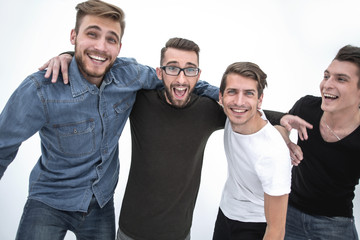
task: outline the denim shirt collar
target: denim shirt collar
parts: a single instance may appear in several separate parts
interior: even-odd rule
[[[69,67],[69,83],[71,88],[72,96],[75,98],[87,92],[91,92],[92,93],[97,92],[99,91],[96,85],[91,83],[86,80],[79,70],[78,66],[74,56]],[[105,84],[106,85],[111,84],[114,80],[114,83],[118,84],[118,81],[114,76],[110,69],[105,75],[103,79],[103,81],[101,85]]]

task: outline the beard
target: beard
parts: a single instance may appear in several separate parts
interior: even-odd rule
[[[178,108],[183,108],[187,105],[190,100],[193,89],[192,88],[191,90],[189,85],[184,85],[172,84],[171,83],[170,88],[164,84],[165,88],[165,94],[168,100],[171,104],[172,105]],[[187,88],[189,92],[187,96],[187,97],[182,100],[180,100],[176,99],[173,95],[174,93],[172,89],[176,87],[185,87]]]
[[[115,61],[112,62],[108,64],[103,71],[97,71],[90,68],[92,67],[87,67],[85,62],[83,58],[83,55],[79,52],[77,52],[77,49],[75,45],[75,59],[77,63],[78,67],[80,71],[84,76],[85,78],[89,77],[90,78],[103,78],[106,73],[110,70],[113,65]],[[89,51],[91,52],[85,51],[84,55],[86,55],[89,53],[96,55],[103,56],[104,56],[104,54],[100,52],[96,51]],[[107,58],[110,58],[108,55]]]

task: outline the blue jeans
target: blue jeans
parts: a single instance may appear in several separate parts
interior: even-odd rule
[[[93,197],[86,213],[80,212],[73,212],[57,210],[41,202],[30,199],[27,200],[17,233],[16,240],[63,240],[68,230],[73,232],[78,240],[88,240],[92,239],[111,240],[115,240],[115,219],[113,198],[102,208],[100,208],[95,198]]]
[[[357,229],[356,231],[354,220],[353,218],[340,217],[336,217],[316,216],[306,214],[295,208],[289,205],[287,210],[286,229],[285,240],[342,240],[358,240]]]

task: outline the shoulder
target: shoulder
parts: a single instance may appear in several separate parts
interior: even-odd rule
[[[127,72],[132,71],[132,73],[137,73],[140,71],[155,71],[155,69],[151,68],[151,67],[140,64],[139,64],[135,58],[131,58],[121,57],[116,59],[111,69],[111,71],[115,72],[120,71]]]
[[[321,97],[318,97],[310,95],[307,95],[303,97],[298,100],[295,105],[299,105],[303,106],[305,105],[316,106],[321,105]]]
[[[309,95],[306,95],[298,100],[294,105],[290,111],[289,110],[290,114],[298,115],[299,116],[304,117],[304,115],[309,115],[307,114],[314,115],[314,113],[319,111],[321,110],[320,105],[321,107],[321,101],[322,101],[321,97],[317,97]]]
[[[110,71],[116,79],[126,85],[128,85],[134,82],[135,81],[145,81],[149,79],[150,78],[155,78],[156,76],[156,72],[154,68],[140,64],[134,58],[130,58],[120,57],[122,58],[117,58],[112,67]]]
[[[159,90],[155,89],[139,89],[141,90],[137,91],[137,98],[152,98],[159,95]]]
[[[53,84],[55,83],[52,83],[50,78],[46,78],[44,77],[45,73],[45,71],[38,71],[26,77],[22,83],[21,84],[19,88],[30,88],[39,89],[49,85]],[[58,78],[57,84],[60,80]]]
[[[211,108],[221,108],[217,101],[216,101],[213,99],[209,97],[205,96],[199,96],[193,93],[192,92],[191,98],[192,98],[200,104],[207,106]]]
[[[288,155],[288,148],[283,138],[278,130],[272,125],[268,122],[264,127],[261,132],[262,134],[261,138],[263,139],[263,143],[264,151],[265,151],[270,155],[277,155],[279,154],[284,155],[284,154]]]

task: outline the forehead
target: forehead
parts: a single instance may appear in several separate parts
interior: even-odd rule
[[[112,33],[118,35],[120,38],[121,34],[121,29],[120,22],[112,19],[110,18],[100,17],[92,15],[85,15],[81,21],[81,23],[79,27],[79,32],[84,31],[90,27],[94,27],[95,26],[99,28],[102,32],[108,33]]]
[[[234,73],[229,73],[226,79],[226,89],[231,88],[231,89],[246,90],[253,90],[257,91],[257,81],[249,77],[242,76],[238,74]]]
[[[358,77],[359,69],[356,64],[346,61],[333,60],[329,66],[328,66],[327,70],[330,74],[337,75],[346,75],[352,78],[356,78]]]
[[[180,67],[181,66],[192,65],[198,66],[198,59],[197,55],[195,51],[182,50],[173,48],[168,48],[165,52],[163,62],[164,66],[165,65],[169,63],[178,63]]]

